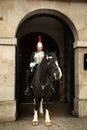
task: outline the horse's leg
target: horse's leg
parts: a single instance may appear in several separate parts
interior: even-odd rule
[[[40,103],[40,107],[39,111],[41,116],[43,116],[44,111],[43,110],[43,99],[41,99]]]
[[[35,100],[34,98],[34,114],[33,118],[32,123],[33,126],[37,126],[38,124],[38,112],[39,104],[38,99]]]
[[[46,99],[46,100],[45,113],[45,125],[48,126],[52,126],[52,122],[50,118],[48,107],[48,102],[49,98]]]

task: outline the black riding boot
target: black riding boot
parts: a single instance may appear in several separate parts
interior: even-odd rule
[[[29,75],[30,71],[29,73],[30,70],[27,70],[26,73],[26,88],[24,93],[27,97],[28,96],[32,94],[31,82],[31,79]]]

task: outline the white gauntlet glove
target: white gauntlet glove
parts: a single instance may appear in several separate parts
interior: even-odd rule
[[[37,64],[35,62],[31,62],[30,64],[30,68],[35,66]]]

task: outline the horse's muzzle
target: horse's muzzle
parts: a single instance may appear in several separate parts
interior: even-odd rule
[[[61,71],[58,75],[55,71],[53,74],[55,80],[57,80],[61,79],[62,75]]]

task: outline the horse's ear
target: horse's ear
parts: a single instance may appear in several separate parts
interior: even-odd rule
[[[55,56],[57,54],[57,50],[55,50],[54,54],[55,52]]]

